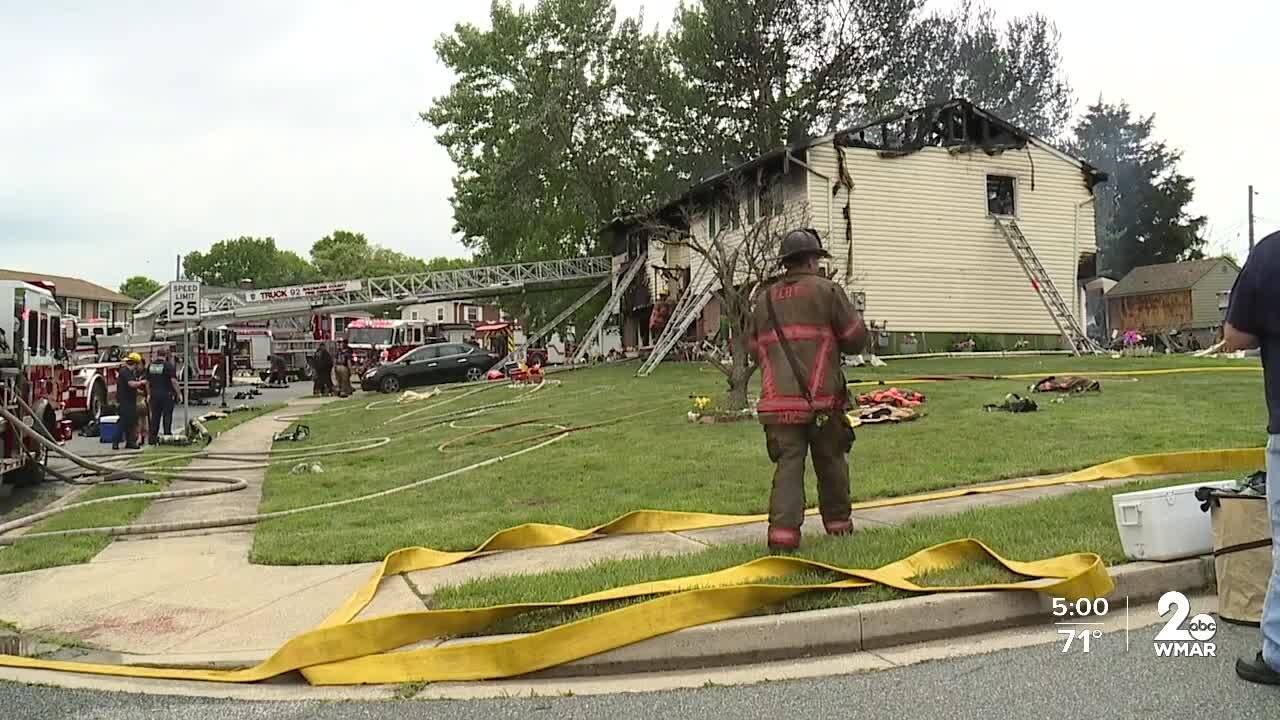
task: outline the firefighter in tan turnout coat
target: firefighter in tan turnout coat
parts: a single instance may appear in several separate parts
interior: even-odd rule
[[[781,242],[780,260],[787,273],[758,292],[752,318],[751,347],[762,373],[762,392],[757,411],[765,432],[768,454],[775,467],[770,503],[768,545],[777,552],[799,548],[805,505],[804,473],[807,456],[812,456],[818,481],[820,509],[827,534],[846,534],[852,531],[848,457],[855,437],[846,415],[851,403],[842,370],[841,354],[859,354],[864,348],[867,336],[863,320],[840,285],[818,274],[818,259],[830,256],[813,230],[793,230]]]

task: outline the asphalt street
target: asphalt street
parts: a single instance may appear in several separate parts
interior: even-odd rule
[[[1253,686],[1236,679],[1232,668],[1237,655],[1256,653],[1257,629],[1219,625],[1217,657],[1160,658],[1154,654],[1150,632],[1135,633],[1126,652],[1123,633],[1110,633],[1094,641],[1089,654],[1061,652],[1060,644],[1048,644],[879,671],[801,681],[656,693],[461,701],[311,702],[253,702],[83,691],[0,683],[0,716],[24,720],[83,719],[128,720],[135,718],[180,717],[186,720],[254,720],[261,718],[320,720],[431,718],[435,720],[467,720],[485,718],[611,718],[712,718],[825,717],[941,720],[1000,717],[1104,720],[1138,718],[1272,720],[1280,716],[1280,688]]]

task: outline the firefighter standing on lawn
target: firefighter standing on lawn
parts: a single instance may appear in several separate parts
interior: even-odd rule
[[[776,467],[770,500],[768,543],[773,551],[790,551],[799,548],[805,509],[804,477],[807,455],[812,456],[818,481],[820,511],[827,534],[842,535],[852,531],[848,457],[855,437],[846,415],[851,403],[842,370],[842,354],[862,353],[867,336],[863,320],[840,285],[819,275],[818,259],[831,256],[823,247],[815,230],[792,230],[782,240],[779,258],[787,273],[757,293],[752,319],[751,347],[762,370],[762,392],[757,411],[765,432],[768,455]]]

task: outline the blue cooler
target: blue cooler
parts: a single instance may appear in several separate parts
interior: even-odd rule
[[[99,421],[100,444],[112,444],[120,442],[121,429],[119,425],[119,416],[102,416]]]

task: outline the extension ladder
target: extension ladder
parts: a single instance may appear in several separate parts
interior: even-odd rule
[[[579,348],[574,354],[571,362],[581,362],[588,352],[598,334],[609,317],[617,311],[622,297],[633,282],[638,273],[647,264],[647,254],[642,254],[633,260],[630,267],[616,285],[610,297],[585,334],[579,337]]]
[[[1055,323],[1074,354],[1098,353],[1102,350],[1087,335],[1069,306],[1060,293],[1015,220],[996,217],[995,222]]]
[[[669,354],[692,324],[700,315],[715,293],[715,283],[713,278],[706,277],[709,264],[703,264],[696,275],[682,294],[668,322],[651,352],[637,372],[637,377],[648,377],[661,361]]]

